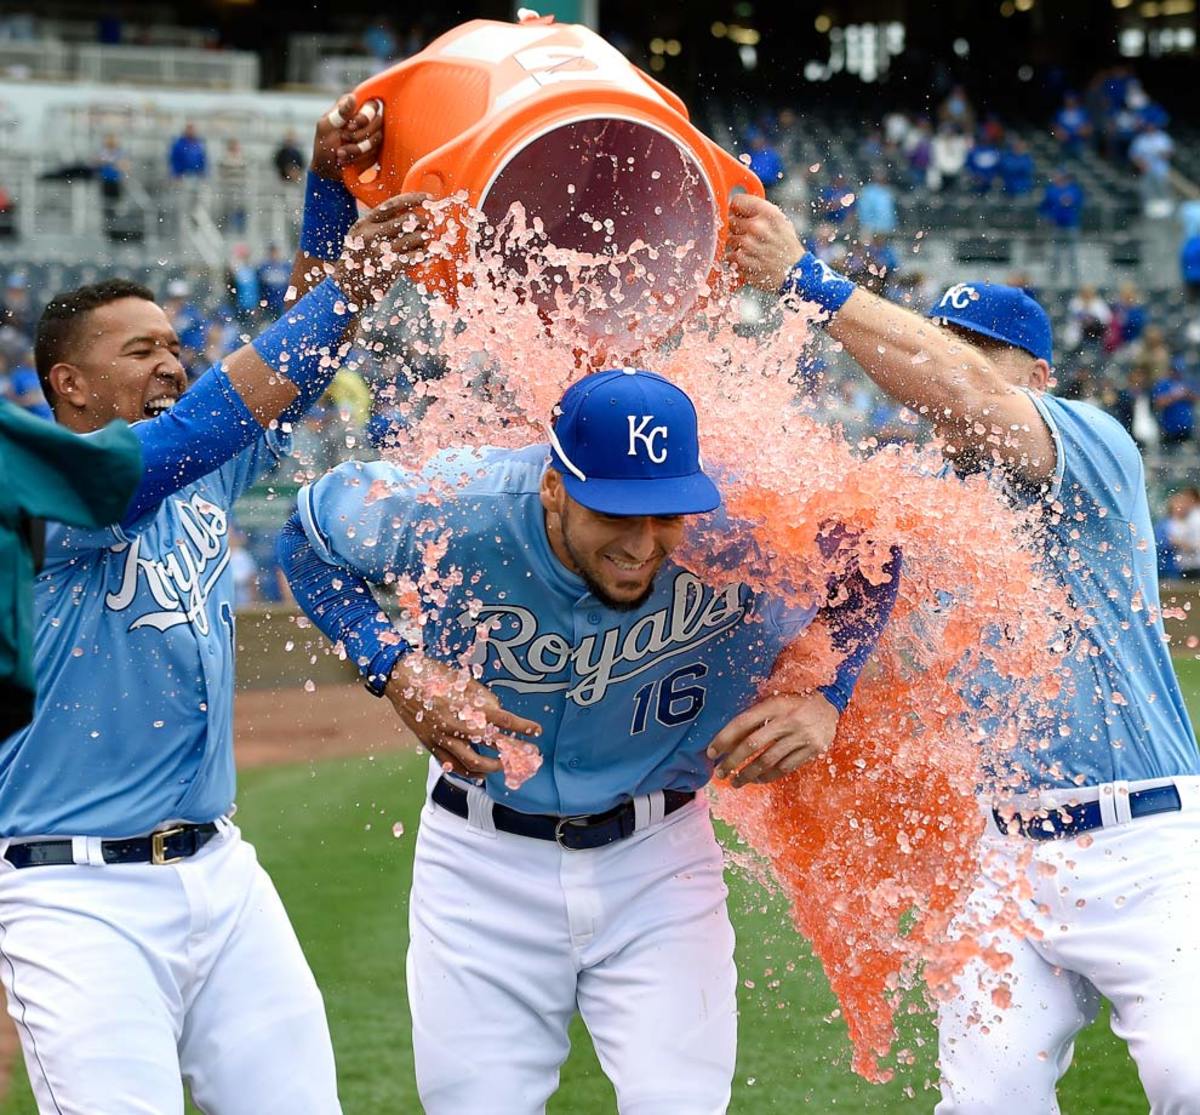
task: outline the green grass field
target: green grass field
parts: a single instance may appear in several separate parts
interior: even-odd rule
[[[290,766],[250,772],[242,779],[239,820],[279,888],[325,994],[338,1057],[343,1104],[348,1115],[386,1115],[419,1111],[415,1097],[403,981],[407,901],[413,841],[424,788],[424,760],[412,754]],[[930,1112],[934,1104],[934,1035],[927,1019],[909,1023],[902,1041],[917,1052],[916,1062],[888,1086],[870,1086],[849,1072],[849,1045],[843,1024],[828,1019],[835,1005],[821,972],[788,924],[782,907],[744,879],[733,876],[731,910],[738,930],[740,974],[754,986],[741,988],[740,1050],[731,1111],[739,1113],[846,1112]],[[1147,1109],[1130,1059],[1103,1019],[1084,1034],[1060,1094],[1064,1115],[1138,1115]],[[614,1111],[614,1101],[582,1028],[577,1025],[560,1092],[549,1108],[556,1115],[598,1115]],[[34,1115],[22,1069],[18,1069],[8,1101],[0,1106],[0,1115]],[[1179,664],[1194,719],[1200,714],[1200,661]],[[398,820],[406,833],[397,839],[392,830]]]

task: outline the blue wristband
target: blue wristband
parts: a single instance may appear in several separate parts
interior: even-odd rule
[[[379,697],[383,697],[393,669],[397,660],[413,648],[402,639],[398,642],[382,647],[371,660],[367,668],[362,671],[365,688],[373,695]]]
[[[357,203],[341,181],[322,178],[310,170],[306,176],[305,199],[300,240],[300,250],[312,258],[328,261],[336,260],[341,254],[345,237],[358,218]]]
[[[290,422],[302,415],[325,391],[338,368],[337,351],[343,335],[354,320],[346,305],[348,300],[331,279],[326,279],[287,310],[279,319],[251,343],[263,361],[289,379],[298,389],[299,395],[280,416],[280,420]]]
[[[855,283],[834,271],[823,261],[811,253],[807,253],[793,267],[780,289],[781,297],[792,293],[805,302],[815,303],[831,314],[838,312],[855,290]]]

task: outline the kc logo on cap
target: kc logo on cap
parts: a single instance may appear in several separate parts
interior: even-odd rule
[[[631,368],[597,372],[572,383],[556,409],[557,418],[549,432],[551,447],[550,466],[560,473],[569,497],[588,508],[609,515],[673,516],[711,511],[721,504],[719,492],[701,467],[696,410],[688,395],[662,375]]]
[[[960,282],[948,288],[929,312],[930,317],[975,333],[998,340],[1029,353],[1033,357],[1053,364],[1053,344],[1051,323],[1046,311],[1022,288],[986,282]]]
[[[660,464],[666,461],[667,453],[665,446],[660,454],[656,454],[655,441],[661,435],[664,441],[669,437],[668,427],[664,425],[654,426],[647,434],[646,427],[654,420],[652,415],[642,415],[635,426],[635,415],[628,415],[629,435],[628,456],[638,456],[637,444],[639,440],[644,443],[646,454],[653,463]]]

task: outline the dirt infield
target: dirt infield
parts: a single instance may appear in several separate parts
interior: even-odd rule
[[[320,684],[310,692],[299,688],[259,689],[240,692],[235,703],[235,739],[239,769],[357,755],[411,747],[416,741],[399,723],[387,701],[371,699],[358,684]],[[11,1066],[20,1053],[19,1038],[6,1011],[0,1015],[0,1098],[7,1094]]]

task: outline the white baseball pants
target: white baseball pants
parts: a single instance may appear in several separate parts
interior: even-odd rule
[[[983,841],[984,879],[970,900],[974,911],[996,910],[1001,893],[1013,893],[1007,879],[1023,873],[1033,895],[1019,907],[1043,934],[1037,939],[1005,933],[995,940],[1014,957],[1010,970],[999,975],[974,961],[959,980],[959,995],[939,1009],[939,1047],[942,1097],[936,1115],[998,1115],[1017,1111],[1057,1115],[1056,1084],[1071,1063],[1075,1036],[1096,1017],[1101,995],[1113,1003],[1112,1029],[1128,1043],[1153,1115],[1200,1115],[1200,943],[1200,778],[1177,779],[1184,810],[1107,825],[1077,838],[1036,842],[991,831]],[[1011,994],[1011,1005],[1002,1010],[991,997],[996,987]],[[1022,871],[1017,856],[1032,843],[1033,859]]]
[[[570,852],[548,841],[495,832],[486,795],[473,792],[470,821],[426,803],[416,846],[407,973],[418,1089],[426,1115],[530,1115],[543,1111],[569,1050],[567,1028],[577,1008],[584,1019],[623,1115],[721,1115],[729,1103],[736,1048],[736,979],[733,932],[727,913],[722,856],[703,797],[606,848]]]
[[[340,1112],[331,1044],[322,999],[276,891],[234,825],[222,821],[222,830],[196,855],[171,865],[40,866],[17,870],[0,858],[0,968],[10,1012],[19,1030],[31,1083],[42,1115],[183,1115],[185,1079],[197,1106],[210,1115],[334,1115]]]

